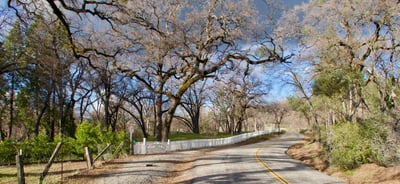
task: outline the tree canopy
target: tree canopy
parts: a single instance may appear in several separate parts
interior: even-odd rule
[[[177,108],[181,105],[185,93],[189,93],[192,86],[202,80],[213,78],[243,63],[253,65],[274,62],[287,62],[291,57],[275,39],[271,31],[272,20],[263,20],[253,1],[220,1],[216,0],[198,1],[167,1],[145,0],[124,1],[120,0],[94,1],[39,0],[30,2],[15,0],[7,0],[8,9],[14,12],[17,18],[28,27],[24,35],[27,51],[26,55],[29,59],[28,65],[32,67],[32,74],[28,77],[31,85],[36,72],[44,74],[37,76],[35,86],[42,86],[41,90],[30,90],[36,93],[38,111],[34,131],[36,135],[43,119],[48,114],[47,119],[50,123],[49,131],[53,133],[59,118],[64,126],[75,119],[76,108],[80,109],[81,121],[85,110],[92,109],[96,103],[101,102],[102,111],[97,117],[103,116],[103,125],[117,130],[116,123],[121,116],[121,110],[128,112],[139,124],[143,125],[143,113],[133,113],[124,105],[129,103],[142,110],[140,103],[129,96],[140,94],[132,91],[120,93],[130,85],[140,86],[144,91],[144,95],[153,98],[155,131],[158,140],[167,141],[173,120],[176,115]],[[259,55],[253,51],[262,46],[267,54]],[[73,133],[74,123],[68,127]],[[92,69],[82,68],[86,63]]]

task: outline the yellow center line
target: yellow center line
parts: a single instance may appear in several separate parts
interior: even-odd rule
[[[269,145],[262,147],[257,149],[257,150],[254,154],[254,156],[259,163],[275,178],[283,184],[290,184],[290,183],[276,172],[265,163],[259,156],[259,152],[264,149],[268,147]]]

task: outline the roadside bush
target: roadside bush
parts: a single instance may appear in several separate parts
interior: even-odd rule
[[[108,131],[106,130],[98,131],[99,134],[98,135],[99,140],[97,148],[97,152],[100,153],[105,146],[109,143],[112,144],[110,151],[106,154],[105,154],[103,158],[106,159],[107,159],[111,158],[112,154],[116,149],[121,142],[124,142],[122,146],[123,146],[121,150],[118,154],[117,156],[119,156],[126,155],[129,151],[129,141],[130,140],[126,139],[126,133],[123,131],[116,134],[109,129]]]
[[[97,126],[87,122],[84,122],[77,127],[76,134],[76,139],[69,137],[62,139],[63,144],[55,160],[76,159],[83,159],[84,147],[88,146],[94,156],[101,151],[108,143],[112,144],[111,149],[105,158],[110,158],[112,153],[123,140],[124,142],[122,149],[117,156],[126,155],[129,150],[129,142],[126,138],[126,133],[123,131],[117,134],[111,131],[111,129],[107,130],[98,125]],[[55,148],[58,142],[61,142],[61,137],[58,135],[52,143],[47,134],[40,134],[33,139],[19,142],[11,139],[8,139],[4,141],[0,141],[0,164],[10,164],[15,163],[15,156],[20,149],[22,149],[25,162],[28,163],[32,163],[47,162]]]
[[[100,130],[100,126],[95,126],[87,122],[83,122],[77,127],[75,135],[76,139],[73,145],[74,145],[75,153],[78,155],[82,155],[83,157],[84,151],[84,147],[88,146],[90,150],[97,150],[97,145],[99,141],[98,135],[102,133],[96,132]]]
[[[30,142],[28,139],[28,141],[31,145],[31,149],[29,150],[24,151],[24,153],[26,153],[30,155],[26,158],[30,158],[31,162],[46,162],[50,157],[55,147],[56,143],[52,142],[50,142],[50,139],[47,134],[42,134],[44,133],[40,134],[32,140]]]
[[[82,158],[82,156],[77,154],[76,152],[75,145],[75,139],[71,137],[64,137],[62,140],[60,135],[59,135],[55,138],[54,143],[54,147],[52,150],[52,152],[57,144],[57,143],[61,142],[63,143],[60,151],[59,152],[57,158],[56,156],[56,160],[77,160]]]
[[[74,145],[76,154],[83,155],[85,146],[88,146],[92,153],[92,154],[99,153],[108,143],[112,144],[114,149],[123,141],[125,141],[125,148],[127,148],[128,143],[126,138],[126,133],[123,131],[117,134],[111,131],[111,129],[107,130],[103,128],[99,125],[95,126],[87,122],[84,122],[78,126],[75,134],[76,138]],[[123,153],[127,153],[127,149],[123,149]]]
[[[342,169],[352,169],[356,168],[362,164],[368,163],[372,160],[377,160],[376,150],[370,139],[366,137],[361,126],[356,123],[344,122],[346,123],[340,123],[334,126],[333,130],[331,160],[332,158],[332,164]]]
[[[39,134],[38,137],[31,140],[26,140],[21,142],[17,142],[13,140],[9,139],[2,142],[0,142],[0,163],[15,163],[15,156],[21,148],[24,158],[25,162],[29,163],[36,162],[46,162],[50,156],[56,144],[52,142],[51,143],[49,137],[45,134]]]
[[[12,163],[10,162],[15,160],[16,151],[17,153],[16,143],[15,141],[11,139],[8,139],[4,141],[0,141],[0,162],[2,163],[6,163],[10,164]]]
[[[380,165],[391,166],[395,165],[400,163],[400,144],[396,140],[396,135],[390,129],[390,125],[388,122],[392,121],[388,117],[380,114],[376,114],[367,119],[363,120],[360,124],[363,130],[362,132],[364,136],[370,138],[370,139],[377,149],[377,158],[376,163],[377,161]]]

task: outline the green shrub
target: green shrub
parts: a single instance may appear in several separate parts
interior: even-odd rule
[[[374,160],[374,162],[378,162],[379,164],[387,166],[394,165],[400,163],[400,156],[399,145],[394,141],[396,135],[391,132],[389,123],[390,121],[388,117],[380,114],[375,114],[375,115],[361,121],[360,125],[363,130],[363,136],[368,137],[376,148],[377,150],[377,160]]]
[[[363,136],[363,131],[361,127],[356,123],[345,122],[335,125],[333,129],[332,146],[332,150],[331,154],[332,164],[342,169],[352,169],[356,168],[362,164],[371,162],[369,160],[376,160],[376,151],[371,141],[368,137]]]
[[[4,141],[0,141],[0,162],[4,163],[8,163],[10,164],[14,159],[15,161],[15,156],[17,151],[16,144],[16,142],[15,141],[11,139],[8,139]]]
[[[125,132],[121,132],[117,134],[111,131],[111,129],[107,130],[99,125],[95,126],[92,124],[85,122],[78,126],[75,134],[76,138],[74,145],[75,151],[78,155],[83,155],[85,146],[88,146],[92,153],[93,154],[99,153],[108,143],[112,144],[112,148],[116,148],[122,141],[127,141]],[[123,153],[127,153],[127,142],[125,142],[125,148]]]
[[[17,143],[18,150],[22,150],[24,159],[24,162],[28,163],[35,162],[39,162],[35,160],[32,157],[32,151],[30,150],[34,149],[31,147],[33,147],[32,140],[25,140],[25,141]]]
[[[120,150],[117,156],[123,156],[128,154],[129,152],[130,147],[129,146],[129,140],[125,137],[127,137],[127,135],[125,131],[122,131],[120,132],[114,136],[113,137],[115,138],[112,143],[117,146],[122,142],[123,142],[123,146],[121,150],[121,152]]]
[[[22,149],[25,162],[29,163],[40,162],[47,162],[55,148],[58,142],[63,142],[61,149],[58,153],[56,160],[59,160],[83,158],[84,151],[84,147],[88,146],[93,155],[97,155],[100,151],[104,149],[108,143],[112,144],[111,149],[108,154],[107,158],[111,158],[111,152],[112,154],[121,142],[124,142],[124,146],[118,154],[119,156],[127,154],[129,150],[129,141],[126,137],[126,133],[123,131],[117,134],[111,131],[111,129],[107,130],[99,125],[96,126],[88,122],[84,122],[78,126],[75,134],[76,140],[70,137],[61,139],[58,135],[52,143],[47,134],[40,134],[32,140],[27,140],[20,142],[10,139],[4,141],[0,141],[0,163],[6,163],[10,164],[15,162],[15,156],[18,150]]]
[[[94,150],[97,149],[97,145],[99,141],[97,135],[99,134],[96,132],[98,128],[87,122],[84,122],[78,126],[75,135],[76,139],[74,143],[75,151],[78,155],[83,155],[84,153],[84,147],[88,146],[90,150]]]
[[[40,134],[32,140],[30,140],[32,141],[26,140],[30,142],[31,146],[31,150],[28,150],[24,152],[30,154],[28,158],[32,159],[31,160],[31,162],[47,162],[50,157],[56,145],[56,143],[52,142],[50,142],[50,139],[47,134]]]
[[[56,156],[56,160],[73,160],[82,159],[82,156],[77,154],[76,152],[75,145],[75,139],[71,137],[64,137],[62,140],[60,135],[59,135],[55,138],[54,143],[57,144],[58,142],[62,142],[63,143],[60,151],[59,152],[57,158]]]

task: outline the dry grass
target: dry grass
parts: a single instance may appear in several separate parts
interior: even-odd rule
[[[63,164],[59,163],[54,163],[50,169],[49,172],[44,181],[44,183],[60,183],[62,177],[65,182],[67,177],[74,175],[78,173],[83,170],[86,170],[86,163],[82,161],[80,162],[64,162]],[[31,164],[24,166],[25,176],[25,180],[27,184],[34,183],[38,183],[40,175],[43,171],[45,164]],[[0,184],[13,184],[17,183],[17,179],[16,175],[17,171],[16,166],[0,166]],[[61,164],[63,168],[61,173]]]

